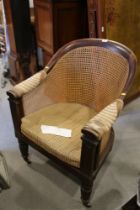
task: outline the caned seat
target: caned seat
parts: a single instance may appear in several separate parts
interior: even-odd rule
[[[19,147],[24,160],[30,163],[28,156],[28,147],[29,145],[36,149],[63,167],[70,172],[78,176],[81,182],[81,198],[84,205],[88,206],[89,200],[91,194],[93,182],[105,159],[111,150],[113,143],[114,136],[113,125],[123,107],[123,101],[133,80],[136,66],[136,59],[134,53],[124,45],[110,40],[98,39],[84,39],[80,40],[76,40],[63,46],[52,58],[46,67],[41,71],[24,81],[14,87],[8,92],[11,111],[15,129],[15,133],[19,143]],[[41,129],[41,125],[45,125],[56,126],[60,128],[67,128],[72,130],[72,137],[68,138],[56,135],[42,133]]]

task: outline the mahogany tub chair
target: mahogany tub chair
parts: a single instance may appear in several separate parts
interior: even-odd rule
[[[70,172],[75,174],[80,179],[81,187],[81,198],[84,205],[88,206],[94,180],[103,162],[111,150],[113,144],[114,134],[112,126],[123,107],[123,101],[134,76],[136,64],[136,59],[134,53],[122,44],[110,40],[100,39],[83,39],[70,42],[58,50],[45,68],[28,79],[15,86],[8,92],[10,105],[14,126],[16,136],[18,140],[20,150],[22,156],[27,163],[31,163],[28,157],[28,147],[29,145],[45,155]],[[63,128],[72,129],[72,137],[68,138],[50,134],[44,134],[40,131],[43,124]]]

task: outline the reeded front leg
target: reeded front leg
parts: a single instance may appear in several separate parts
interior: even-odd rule
[[[83,182],[82,180],[81,189],[81,199],[83,204],[87,207],[91,207],[90,201],[90,197],[92,192],[93,182],[93,180],[84,180]]]
[[[28,154],[29,146],[27,143],[20,139],[18,139],[19,147],[21,154],[24,160],[29,164],[31,163],[31,162],[28,157],[29,157],[29,152]]]
[[[96,171],[98,164],[99,146],[99,141],[95,135],[91,132],[83,129],[82,132],[83,134],[81,138],[82,140],[82,149],[81,154],[80,169],[82,173],[83,176],[81,180],[81,198],[83,203],[86,207],[90,207],[91,206],[89,203],[92,190],[93,182],[94,178],[95,180],[95,174],[93,177],[93,173]]]

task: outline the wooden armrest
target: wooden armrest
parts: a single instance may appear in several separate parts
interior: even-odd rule
[[[8,90],[8,95],[12,95],[17,98],[23,97],[22,96],[36,88],[47,76],[46,71],[44,70],[41,71],[35,74],[31,77],[16,85],[9,91]]]
[[[94,117],[90,120],[89,121],[82,130],[82,132],[87,131],[91,133],[96,136],[99,140],[102,139],[103,134],[108,131],[110,129],[117,118],[119,114],[123,107],[123,100],[119,99],[118,99],[106,107],[101,111]]]

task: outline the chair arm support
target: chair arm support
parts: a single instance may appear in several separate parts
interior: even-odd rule
[[[24,115],[24,113],[22,103],[22,98],[18,98],[14,96],[14,95],[9,92],[7,93],[9,96],[9,98],[8,98],[10,106],[11,113],[14,126],[15,135],[16,137],[20,137],[21,133],[21,119]]]
[[[83,172],[84,173],[89,175],[90,177],[95,176],[96,176],[96,170],[98,167],[99,161],[98,163],[99,157],[99,153],[102,136],[103,136],[105,131],[106,133],[111,128],[119,113],[123,107],[123,101],[120,99],[118,99],[106,107],[101,111],[94,117],[88,122],[82,130],[83,136],[82,134],[81,140],[82,138],[82,145],[81,156],[80,167]]]
[[[44,71],[46,70],[43,70],[35,74],[31,77],[16,85],[9,91],[8,90],[8,95],[14,95],[12,96],[18,98],[22,97],[22,96],[36,88],[47,76],[46,72]]]
[[[86,175],[89,174],[87,175],[91,177],[93,176],[93,172],[97,169],[98,159],[100,144],[100,142],[94,134],[89,130],[82,130],[83,136],[82,134],[81,140],[82,138],[82,146],[81,153],[80,168],[82,172]]]
[[[94,135],[100,140],[101,140],[104,133],[108,131],[110,129],[117,118],[119,114],[123,107],[123,100],[119,99],[116,99],[115,101],[106,107],[101,111],[87,123],[83,129],[83,131],[86,130]]]
[[[7,93],[8,97],[9,96],[8,100],[9,100],[12,117],[16,137],[20,137],[21,133],[21,118],[25,115],[24,111],[23,102],[23,97],[26,93],[30,92],[34,89],[45,79],[47,75],[45,69],[37,73],[28,79],[16,85],[10,90]]]

